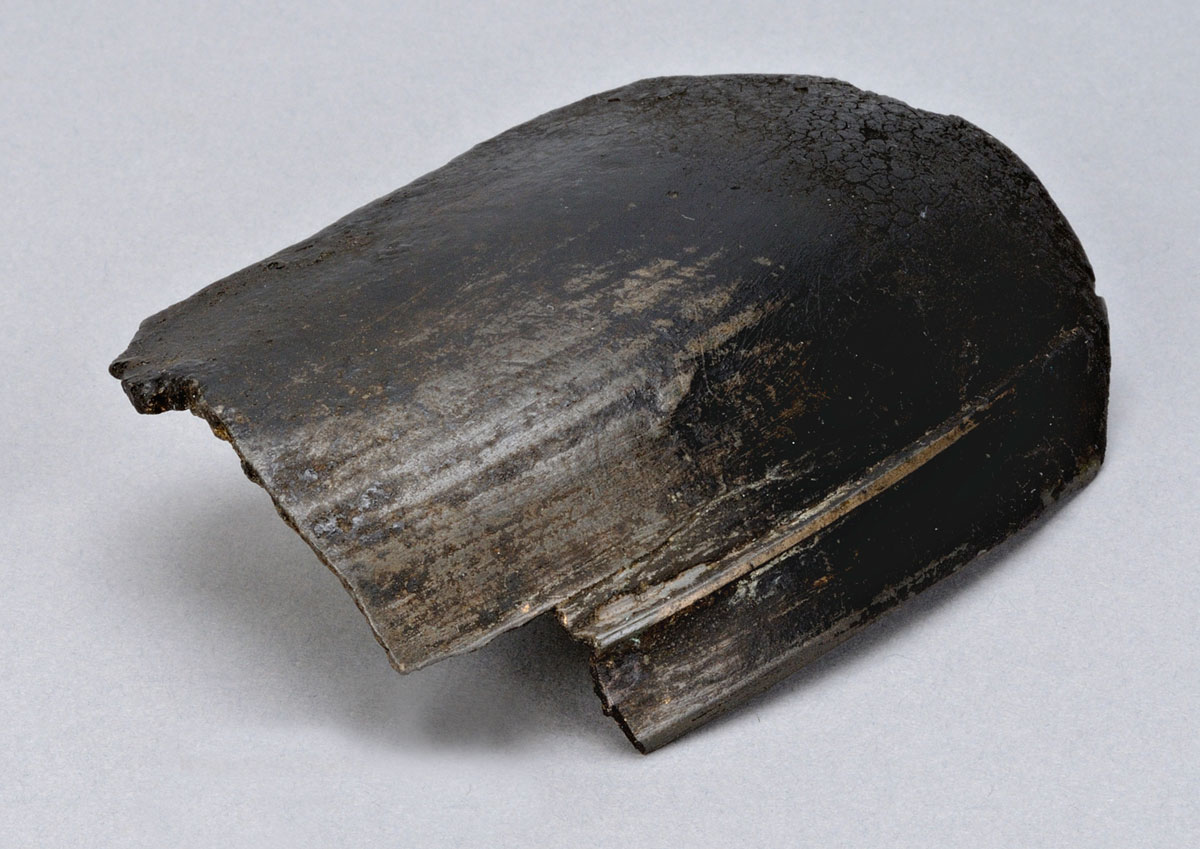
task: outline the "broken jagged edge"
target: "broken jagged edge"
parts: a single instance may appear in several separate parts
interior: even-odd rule
[[[593,651],[593,673],[606,708],[643,752],[669,741],[799,668],[889,608],[1000,542],[1097,471],[1104,449],[1109,358],[1105,312],[1078,240],[1035,176],[1003,145],[960,118],[932,114],[833,80],[791,75],[651,79],[585,99],[510,130],[305,240],[149,318],[111,370],[141,413],[190,408],[230,442],[286,520],[344,582],[397,669],[407,671],[478,646],[549,609]]]

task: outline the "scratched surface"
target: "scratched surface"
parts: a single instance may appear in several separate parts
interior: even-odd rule
[[[343,580],[397,669],[405,671],[474,647],[550,608],[598,653],[598,678],[610,709],[625,700],[624,725],[633,736],[641,710],[649,748],[741,697],[729,680],[673,719],[644,709],[685,685],[663,670],[691,668],[665,655],[640,690],[616,660],[643,632],[689,650],[661,629],[706,607],[756,570],[826,535],[956,445],[966,420],[1020,370],[1037,366],[1064,333],[1081,332],[1095,349],[1094,368],[1062,392],[1092,394],[1071,415],[1092,421],[1090,443],[1072,447],[1076,472],[1101,457],[1108,357],[1103,312],[1083,250],[1039,182],[1010,151],[962,119],[928,113],[836,81],[809,77],[732,76],[649,80],[589,98],[512,129],[312,236],[150,317],[111,368],[140,412],[191,408],[236,448],[249,475],[269,491],[281,514]],[[729,677],[759,681],[779,660],[729,643],[746,661],[725,664]],[[990,545],[1022,522],[983,517],[975,532]],[[795,647],[776,639],[779,657]]]

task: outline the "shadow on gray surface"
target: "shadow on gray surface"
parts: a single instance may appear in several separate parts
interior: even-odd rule
[[[245,481],[212,497],[200,489],[168,501],[162,515],[147,523],[144,515],[121,525],[109,543],[125,547],[129,579],[142,590],[122,615],[141,618],[173,663],[190,671],[188,686],[211,692],[212,706],[234,712],[241,719],[269,724],[318,724],[343,729],[385,746],[485,750],[537,744],[568,745],[624,751],[628,746],[617,727],[602,715],[587,668],[587,653],[548,615],[500,637],[482,649],[406,675],[396,674],[340,583],[276,514],[264,492]],[[181,513],[194,503],[193,516],[172,517],[170,503]],[[168,629],[153,629],[156,621],[166,621]],[[159,678],[179,674],[163,669]]]
[[[550,745],[633,753],[614,723],[602,716],[587,668],[587,649],[573,641],[549,615],[498,638],[482,649],[403,676],[394,672],[341,584],[275,513],[265,493],[247,483],[213,497],[199,489],[171,501],[177,511],[196,511],[173,522],[171,516],[125,524],[127,546],[138,553],[128,564],[138,582],[157,581],[156,591],[131,604],[130,615],[172,618],[168,648],[189,669],[209,672],[214,680],[194,683],[243,718],[270,724],[320,724],[340,728],[384,746],[480,751]],[[788,679],[751,700],[750,707],[768,700],[800,698],[803,687],[873,656],[898,630],[920,620],[975,584],[1020,549],[1043,524],[1041,520],[949,578],[932,587]],[[691,740],[746,716],[745,706],[715,720]],[[156,612],[154,599],[174,599],[175,609],[167,602]],[[1051,507],[1048,519],[1072,498]]]

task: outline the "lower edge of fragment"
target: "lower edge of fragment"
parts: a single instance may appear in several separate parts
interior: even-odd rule
[[[1045,369],[1022,380],[1023,405],[987,424],[880,498],[854,511],[796,550],[791,567],[782,565],[764,574],[776,578],[762,590],[737,594],[740,586],[755,579],[753,572],[686,610],[592,657],[593,678],[605,708],[641,752],[656,749],[778,683],[927,588],[967,566],[991,549],[1006,550],[1074,496],[1098,474],[1105,451],[1107,370],[1097,369],[1088,352],[1089,340],[1081,339],[1057,352]],[[908,514],[947,505],[974,505],[979,498],[977,514],[965,506],[948,516],[965,530],[956,533],[949,524],[941,537],[912,536],[912,561],[896,547],[895,525],[924,526],[922,518]],[[810,580],[823,573],[816,567],[832,561],[835,579]],[[854,596],[826,594],[850,579]],[[967,501],[960,497],[990,478],[996,477]]]
[[[593,689],[601,702],[602,712],[614,720],[629,741],[641,754],[645,755],[654,750],[658,746],[648,746],[640,740],[617,706],[609,700],[608,696],[602,685],[596,664],[596,658],[594,654],[589,661],[589,669],[593,682]]]

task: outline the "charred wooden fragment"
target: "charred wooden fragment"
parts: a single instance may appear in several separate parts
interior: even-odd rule
[[[932,114],[833,80],[808,77],[729,76],[652,79],[594,96],[514,128],[314,235],[149,318],[111,369],[140,413],[189,408],[235,447],[249,476],[268,490],[279,511],[344,583],[400,672],[473,648],[549,609],[594,650],[593,670],[604,705],[643,752],[667,742],[793,671],[893,606],[1003,540],[1095,474],[1103,457],[1109,360],[1105,313],[1084,251],[1039,181],[1008,149],[961,118]]]

